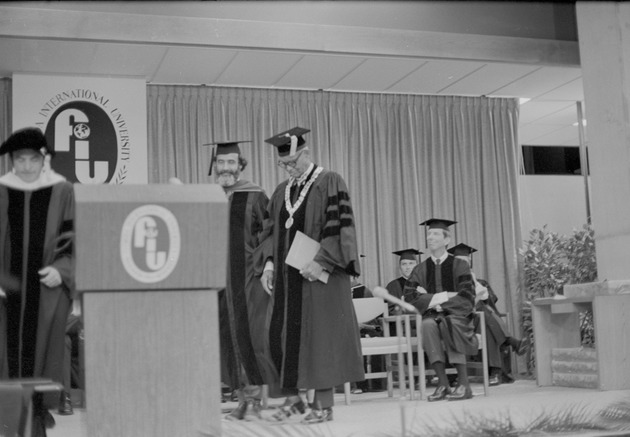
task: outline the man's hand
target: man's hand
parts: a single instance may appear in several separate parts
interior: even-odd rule
[[[306,279],[312,282],[316,280],[320,277],[324,270],[322,266],[315,261],[311,261],[304,266],[300,271],[300,274]]]
[[[264,270],[263,273],[260,278],[263,288],[268,295],[272,295],[273,286],[274,274],[274,270]]]
[[[416,290],[419,294],[426,294],[428,293],[426,289],[420,286],[418,286],[417,285]]]
[[[47,266],[38,271],[40,278],[40,282],[47,286],[47,287],[52,288],[59,286],[62,282],[61,276],[58,270],[51,266]]]

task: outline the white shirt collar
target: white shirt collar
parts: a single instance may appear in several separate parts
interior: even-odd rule
[[[57,184],[66,180],[66,178],[50,169],[41,173],[37,180],[30,183],[25,182],[12,172],[8,172],[4,176],[0,177],[0,185],[4,185],[11,188],[23,191],[34,191],[39,189]]]
[[[440,264],[443,264],[446,259],[448,258],[449,254],[449,253],[445,251],[445,253],[439,258],[437,258],[432,255],[431,254],[431,258],[435,265],[437,259],[441,260],[440,261]]]

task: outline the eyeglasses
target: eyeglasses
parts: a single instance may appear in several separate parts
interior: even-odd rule
[[[295,168],[299,159],[301,155],[301,150],[294,159],[286,161],[279,160],[277,161],[277,165],[284,169],[288,167]]]

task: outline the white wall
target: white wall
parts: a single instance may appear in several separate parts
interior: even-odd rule
[[[571,234],[574,229],[581,229],[587,220],[584,180],[583,176],[529,175],[520,175],[519,180],[519,196],[521,220],[521,232],[523,240],[527,239],[531,229],[540,228],[546,224],[549,230],[561,234]]]

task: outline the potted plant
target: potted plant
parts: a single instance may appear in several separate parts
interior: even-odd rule
[[[549,231],[545,225],[542,229],[535,229],[530,232],[529,238],[519,250],[523,263],[523,268],[525,292],[523,297],[522,320],[523,334],[529,336],[532,346],[527,364],[528,372],[532,372],[535,366],[533,344],[533,335],[531,315],[531,301],[536,298],[552,297],[562,293],[563,285],[592,282],[597,280],[597,273],[594,234],[593,228],[588,224],[578,230],[574,230],[571,235],[562,235]],[[594,347],[592,315],[591,311],[580,312],[582,346]]]

